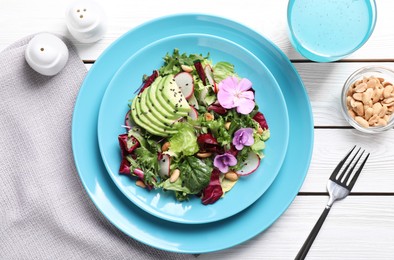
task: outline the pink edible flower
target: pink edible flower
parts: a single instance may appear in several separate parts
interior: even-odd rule
[[[236,76],[231,76],[219,82],[219,91],[217,96],[219,102],[221,106],[227,109],[236,108],[237,112],[243,114],[248,114],[252,111],[255,106],[254,95],[253,91],[248,91],[252,88],[252,83],[246,78],[239,80]]]
[[[229,166],[233,166],[237,164],[237,160],[232,154],[228,153],[225,153],[221,155],[217,155],[214,159],[214,166],[218,168],[222,173],[227,173],[229,170]]]
[[[253,129],[251,128],[241,128],[234,133],[234,137],[232,142],[236,149],[238,150],[242,150],[244,147],[245,146],[250,146],[254,144],[253,131]]]

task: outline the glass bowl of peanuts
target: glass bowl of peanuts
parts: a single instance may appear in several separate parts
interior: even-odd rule
[[[394,118],[392,115],[394,112],[394,71],[388,68],[370,66],[372,67],[364,67],[352,73],[346,81],[342,90],[341,101],[342,111],[346,120],[356,129],[366,133],[377,133],[385,131],[392,128],[394,124]]]

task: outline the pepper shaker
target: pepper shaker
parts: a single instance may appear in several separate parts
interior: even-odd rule
[[[85,43],[92,43],[97,41],[102,38],[106,30],[106,18],[103,9],[96,3],[92,1],[88,0],[80,0],[71,4],[68,8],[66,12],[66,22],[68,29],[73,37],[80,42]]]

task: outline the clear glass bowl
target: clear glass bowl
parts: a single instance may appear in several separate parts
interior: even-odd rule
[[[348,93],[349,89],[357,82],[366,78],[374,77],[378,79],[380,78],[380,82],[382,86],[389,85],[385,82],[393,83],[390,85],[394,85],[394,71],[388,68],[382,67],[369,67],[364,67],[358,70],[351,74],[344,84],[341,95],[341,104],[343,115],[350,125],[359,130],[366,133],[379,133],[387,130],[393,128],[394,124],[394,111],[392,116],[391,114],[387,121],[387,125],[383,126],[373,126],[365,127],[360,124],[352,117],[348,111],[348,110],[352,108],[348,106],[349,101],[347,101]],[[355,101],[362,102],[363,106],[364,112],[366,111],[364,102],[353,99]],[[379,102],[382,104],[387,104],[382,100],[376,102]],[[394,90],[392,94],[394,101]],[[363,116],[365,120],[365,112]],[[385,101],[388,101],[389,96]],[[353,95],[350,96],[354,97]],[[384,79],[384,81],[381,80]]]

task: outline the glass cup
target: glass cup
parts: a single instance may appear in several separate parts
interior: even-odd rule
[[[289,30],[290,40],[293,46],[301,55],[310,60],[318,62],[332,62],[344,58],[358,49],[368,40],[373,31],[376,21],[376,5],[374,0],[289,0],[287,14],[288,26]]]

